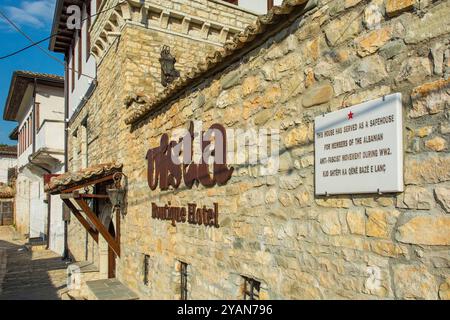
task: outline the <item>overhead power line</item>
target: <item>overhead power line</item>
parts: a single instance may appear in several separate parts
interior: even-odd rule
[[[33,41],[33,39],[29,36],[22,30],[10,19],[0,10],[0,16],[1,16],[18,32],[31,42],[33,46],[35,46],[45,54],[49,57],[65,67],[67,67],[65,62],[55,57],[48,52],[37,43]],[[96,79],[88,75],[81,73],[77,72],[79,71],[73,70],[77,73],[84,76],[92,79],[94,80]]]
[[[51,35],[36,42],[35,42],[27,37],[27,38],[31,43],[32,44],[13,52],[0,57],[0,60],[3,60],[9,58],[29,49],[35,46],[37,46],[41,43],[61,34],[58,32],[51,34]],[[88,18],[92,18],[104,12],[115,9],[117,7],[126,2],[124,1],[117,3],[114,7],[107,8],[81,20],[81,22],[85,22]],[[18,31],[22,34],[24,34],[22,30],[19,31],[17,26],[2,12],[0,10],[0,15],[10,24]],[[55,58],[52,55],[52,59]]]

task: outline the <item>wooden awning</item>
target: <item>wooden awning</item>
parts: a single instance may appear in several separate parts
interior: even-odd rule
[[[111,176],[118,172],[121,172],[122,168],[122,164],[116,163],[107,163],[103,164],[100,164],[89,167],[76,172],[68,172],[52,178],[45,186],[45,191],[53,195],[64,193],[69,193],[87,186],[103,182],[109,180]]]
[[[120,257],[120,218],[117,214],[117,231],[115,236],[110,234],[107,227],[103,225],[100,219],[92,210],[85,199],[106,199],[109,197],[105,194],[90,194],[79,192],[89,186],[94,186],[101,183],[114,182],[114,175],[122,170],[122,165],[117,163],[109,163],[97,165],[75,172],[70,172],[51,178],[49,183],[46,184],[45,188],[46,192],[55,195],[60,194],[61,199],[96,242],[98,242],[99,232],[107,242],[110,248]]]

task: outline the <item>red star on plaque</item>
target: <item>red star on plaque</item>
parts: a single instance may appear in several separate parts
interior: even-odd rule
[[[351,110],[348,114],[348,120],[353,119],[353,118],[354,112],[353,114]]]

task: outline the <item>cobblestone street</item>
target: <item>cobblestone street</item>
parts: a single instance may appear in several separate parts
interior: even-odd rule
[[[60,299],[59,293],[65,290],[66,284],[66,265],[58,255],[48,250],[41,250],[31,251],[25,247],[26,240],[18,238],[13,228],[9,227],[0,226],[0,300],[55,300]]]

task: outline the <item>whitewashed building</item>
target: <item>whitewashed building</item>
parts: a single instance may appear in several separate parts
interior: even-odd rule
[[[17,147],[15,146],[0,146],[0,183],[8,184],[8,179],[10,170],[15,168],[16,167],[17,159]]]
[[[57,197],[48,197],[44,190],[44,179],[48,180],[49,176],[64,173],[64,79],[59,76],[20,71],[13,72],[13,74],[4,112],[4,120],[14,121],[18,122],[17,135],[18,144],[17,149],[16,213],[15,222],[19,232],[28,236],[31,241],[45,241],[50,249],[60,254],[64,252],[64,223],[62,217],[62,201]]]

